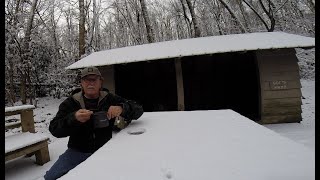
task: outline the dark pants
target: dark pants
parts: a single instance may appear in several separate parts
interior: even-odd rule
[[[84,161],[90,156],[93,154],[91,153],[84,153],[77,151],[73,149],[68,148],[62,155],[60,155],[58,159],[53,165],[46,173],[44,177],[45,179],[46,180],[55,180],[60,177],[67,173],[69,171],[74,168],[79,164]]]

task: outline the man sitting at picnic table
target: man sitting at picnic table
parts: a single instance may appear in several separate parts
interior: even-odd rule
[[[128,125],[132,120],[137,119],[143,114],[143,110],[142,106],[131,100],[128,100],[111,93],[107,89],[102,88],[103,78],[97,67],[89,67],[81,70],[81,87],[73,91],[71,96],[62,102],[56,115],[50,123],[49,129],[53,136],[60,138],[69,136],[68,148],[59,158],[54,164],[46,173],[44,177],[47,180],[51,180],[56,179],[62,176],[82,162],[86,160],[90,156],[107,142],[111,139],[115,118],[122,117]]]

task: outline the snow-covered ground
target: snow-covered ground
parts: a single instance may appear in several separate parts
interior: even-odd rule
[[[315,149],[315,94],[315,81],[305,80],[301,80],[302,88],[302,94],[304,98],[303,100],[302,98],[302,117],[303,119],[301,123],[276,124],[263,125],[266,127],[276,132],[297,142],[305,145],[310,148]]]
[[[34,164],[35,161],[34,156],[29,158],[22,157],[5,163],[5,179],[12,180],[31,180],[43,176],[46,171],[51,167],[53,163],[57,160],[58,156],[66,150],[68,138],[57,139],[49,133],[48,128],[49,123],[54,116],[60,103],[62,102],[64,98],[60,99],[54,99],[50,97],[38,99],[37,107],[34,111],[35,125],[36,132],[40,132],[50,137],[49,149],[50,153],[51,161],[42,166]],[[302,112],[303,121],[300,123],[277,124],[265,125],[264,126],[306,147],[312,151],[315,151],[315,81],[311,80],[301,80],[302,86],[302,93],[304,97],[302,108],[303,114]],[[16,128],[5,132],[6,136],[21,132],[21,128]],[[6,118],[7,120],[15,117],[11,116]]]

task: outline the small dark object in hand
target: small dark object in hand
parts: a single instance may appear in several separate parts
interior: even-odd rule
[[[93,113],[91,118],[92,118],[94,124],[94,128],[103,128],[109,126],[109,120],[106,115],[106,112],[104,111],[100,111]]]

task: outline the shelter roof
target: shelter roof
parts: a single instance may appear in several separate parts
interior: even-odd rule
[[[119,48],[106,50],[95,52],[68,66],[66,69],[77,69],[92,66],[104,66],[108,65],[130,63],[134,62],[147,61],[180,57],[210,54],[231,52],[235,52],[257,50],[270,49],[293,48],[315,47],[315,38],[280,32],[259,32],[257,33],[235,34],[228,35],[214,36],[195,38],[160,42]]]

